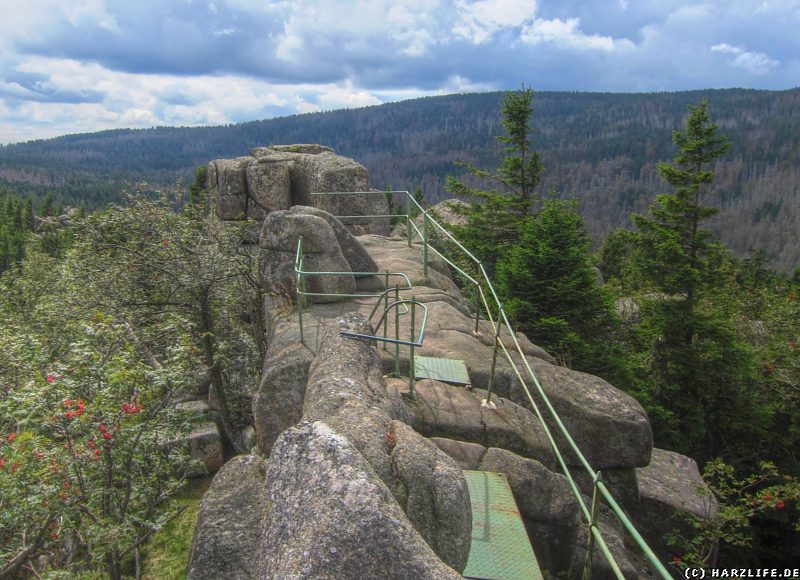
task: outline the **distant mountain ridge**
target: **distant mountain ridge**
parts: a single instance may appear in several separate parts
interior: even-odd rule
[[[582,212],[595,239],[600,240],[614,227],[627,224],[631,211],[644,212],[656,194],[670,190],[658,175],[656,163],[673,158],[672,131],[683,126],[688,105],[707,97],[712,119],[732,141],[732,147],[717,167],[717,181],[707,201],[723,210],[713,224],[722,240],[741,256],[758,249],[766,253],[771,267],[788,272],[800,266],[800,89],[773,91],[730,89],[671,93],[629,94],[543,92],[534,95],[533,145],[541,154],[545,168],[540,190],[580,199]],[[468,161],[486,168],[497,168],[502,158],[500,108],[503,92],[421,98],[360,109],[308,114],[216,127],[116,130],[74,135],[0,147],[0,187],[39,194],[50,191],[67,204],[83,198],[92,207],[117,199],[122,188],[174,188],[179,178],[187,183],[194,168],[213,159],[245,155],[254,146],[297,143],[321,143],[366,165],[374,188],[412,189],[421,185],[430,203],[446,198],[443,186],[446,175],[464,175],[455,161]]]

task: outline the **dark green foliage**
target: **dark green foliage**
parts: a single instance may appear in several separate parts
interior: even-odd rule
[[[752,388],[755,377],[755,362],[752,349],[737,337],[735,321],[709,306],[687,313],[681,301],[660,299],[651,305],[650,318],[646,323],[654,339],[650,352],[651,362],[648,375],[648,388],[653,401],[661,410],[653,415],[653,424],[657,444],[689,455],[702,463],[716,456],[738,461],[753,459],[753,444],[766,438],[769,412],[759,404]]]
[[[416,186],[413,191],[412,195],[415,201],[424,209],[428,207],[428,204],[421,186]],[[418,212],[418,211],[414,205],[412,208],[412,212],[415,216]]]
[[[589,249],[590,241],[576,203],[552,199],[545,201],[540,212],[524,220],[518,243],[497,263],[497,286],[502,295],[506,297],[506,310],[518,327],[532,340],[553,354],[568,366],[610,378],[622,378],[621,356],[607,340],[617,324],[613,309],[613,298],[606,289],[597,285],[596,272],[590,259]]]
[[[620,280],[627,279],[628,275],[627,270],[630,263],[630,258],[636,247],[636,236],[628,230],[619,228],[612,231],[604,243],[600,253],[600,261],[598,266],[605,279],[615,279]]]
[[[197,167],[195,171],[194,179],[188,191],[188,210],[197,215],[201,215],[208,210],[207,166],[202,165]]]
[[[455,211],[467,217],[467,226],[453,228],[456,234],[483,264],[489,276],[496,278],[500,295],[517,328],[555,355],[563,364],[619,381],[627,381],[627,372],[621,356],[606,338],[616,326],[611,295],[597,285],[597,276],[590,258],[590,239],[575,202],[566,202],[553,198],[545,201],[535,214],[538,198],[534,190],[541,178],[542,165],[538,155],[530,150],[529,138],[533,91],[525,88],[521,91],[507,94],[503,102],[503,123],[507,134],[497,139],[506,144],[506,157],[495,174],[466,164],[473,175],[500,184],[503,190],[479,190],[465,185],[454,178],[448,180],[449,192],[469,198],[473,202],[464,208],[453,207]]]
[[[655,205],[651,206],[649,218],[635,214],[631,217],[639,232],[637,246],[641,253],[640,268],[650,286],[669,294],[681,294],[686,312],[691,314],[697,288],[708,281],[708,277],[713,271],[712,258],[718,245],[711,243],[711,234],[700,227],[720,210],[702,204],[701,198],[711,185],[714,177],[713,165],[729,148],[728,139],[717,135],[717,125],[710,123],[707,101],[703,100],[697,107],[691,106],[685,132],[673,132],[673,139],[679,149],[673,164],[659,162],[658,169],[664,180],[675,188],[675,193],[657,196]]]
[[[20,262],[24,256],[24,242],[27,235],[33,228],[33,217],[31,200],[29,198],[24,200],[0,191],[0,274],[15,264]]]
[[[48,192],[42,200],[40,204],[39,211],[39,215],[43,217],[50,217],[55,215],[54,204],[54,198],[52,193]]]
[[[640,369],[639,394],[651,415],[657,445],[676,450],[703,461],[719,455],[734,461],[747,460],[753,443],[765,438],[770,416],[769,409],[759,404],[753,387],[756,376],[755,350],[736,331],[742,316],[718,290],[729,279],[727,253],[704,228],[706,221],[718,211],[703,204],[702,195],[711,187],[714,177],[713,163],[729,148],[727,139],[717,134],[717,128],[709,119],[707,101],[690,108],[685,131],[674,133],[674,140],[679,149],[673,164],[661,163],[658,168],[665,180],[675,188],[675,193],[657,196],[648,216],[634,215],[637,232],[617,233],[611,237],[603,253],[608,275],[622,278],[619,288],[639,290],[638,315],[627,324],[628,346]]]
[[[540,180],[542,166],[538,153],[530,151],[529,137],[530,129],[528,124],[533,112],[532,100],[533,96],[533,89],[523,87],[523,91],[510,93],[504,98],[502,111],[503,123],[507,135],[497,137],[500,142],[506,143],[506,155],[498,171],[502,184],[513,193],[515,204],[512,209],[522,215],[528,215],[536,201],[534,191]]]

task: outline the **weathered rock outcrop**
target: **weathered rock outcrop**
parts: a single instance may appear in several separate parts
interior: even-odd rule
[[[573,438],[591,465],[596,469],[620,469],[646,466],[649,462],[653,441],[652,430],[646,412],[635,399],[598,377],[533,360],[532,365],[544,390]],[[577,458],[568,453],[569,464],[578,465]],[[524,398],[520,393],[510,399],[519,401]],[[557,442],[565,449],[561,441],[557,436]]]
[[[529,364],[536,373],[545,392],[589,462],[597,469],[627,469],[647,465],[652,444],[652,431],[645,411],[637,401],[600,378],[555,365],[552,357],[518,333],[516,337]],[[374,258],[379,270],[405,271],[415,285],[414,290],[402,292],[404,298],[415,297],[429,308],[429,321],[424,344],[417,353],[426,356],[460,359],[465,361],[472,386],[481,387],[488,385],[491,367],[494,333],[488,321],[480,320],[476,336],[474,314],[449,277],[447,264],[437,258],[431,258],[427,277],[423,274],[419,246],[413,243],[410,249],[404,241],[365,235],[359,239]],[[502,397],[527,408],[529,403],[517,377],[505,359],[500,356],[493,382],[493,391]],[[510,333],[503,328],[499,338],[510,350],[514,345]],[[384,371],[392,372],[394,363],[391,351],[384,355]],[[408,372],[408,349],[401,349],[401,372]],[[579,465],[577,458],[570,452],[566,457],[571,465]],[[556,437],[561,449],[566,449],[565,442]],[[520,365],[519,355],[512,353],[512,359]],[[463,439],[480,442],[460,436],[455,436]]]
[[[697,463],[691,458],[672,452],[654,448],[650,465],[636,470],[640,497],[639,507],[634,514],[637,527],[653,550],[665,561],[669,561],[674,555],[674,549],[669,546],[664,537],[668,532],[679,531],[690,533],[687,517],[705,518],[716,515],[718,511],[718,504],[713,494],[709,491],[700,474]]]
[[[309,369],[315,355],[308,347],[300,342],[298,325],[283,320],[275,329],[265,357],[260,388],[253,401],[254,423],[258,447],[262,453],[268,454],[280,434],[286,429],[296,424],[301,420]]]
[[[493,399],[496,409],[489,409],[481,404],[487,393],[479,390],[472,392],[463,388],[427,379],[417,381],[415,388],[416,397],[406,402],[412,415],[411,423],[417,431],[427,436],[439,436],[477,443],[486,447],[498,447],[512,450],[521,455],[537,459],[548,466],[555,467],[555,458],[541,425],[529,411],[507,400],[497,397]]]
[[[217,215],[224,220],[263,219],[272,211],[287,210],[294,205],[314,206],[339,215],[355,216],[382,215],[389,214],[385,196],[381,193],[365,196],[340,195],[336,196],[312,196],[310,193],[370,191],[367,170],[352,159],[335,154],[331,148],[317,145],[278,146],[260,147],[251,150],[251,156],[211,161],[208,166],[209,185],[213,193]],[[390,220],[386,218],[357,217],[346,220],[348,227],[358,233],[388,234]]]
[[[351,271],[355,273],[369,272],[370,273],[377,272],[377,265],[369,254],[360,243],[347,229],[338,218],[326,211],[310,206],[295,206],[290,209],[291,213],[298,214],[311,215],[322,218],[328,222],[332,229],[337,242],[344,257]]]
[[[272,293],[284,293],[292,297],[296,288],[296,280],[295,265],[299,238],[302,237],[302,248],[304,256],[303,270],[307,272],[351,272],[350,267],[342,252],[330,223],[319,216],[281,210],[270,213],[265,219],[260,240],[260,253],[259,257],[262,285]],[[340,275],[318,275],[306,276],[306,291],[310,293],[309,300],[318,303],[332,302],[342,299],[336,294],[353,294],[355,290],[355,280],[351,273]]]
[[[334,578],[457,578],[469,555],[472,517],[468,493],[461,469],[496,471],[507,475],[541,566],[552,576],[580,577],[587,546],[587,535],[573,491],[560,471],[546,433],[536,416],[513,368],[500,354],[492,381],[494,407],[483,404],[491,372],[495,330],[464,297],[444,260],[430,252],[427,270],[423,270],[421,244],[399,237],[383,237],[388,220],[362,218],[341,221],[322,208],[343,216],[384,213],[385,196],[309,196],[314,191],[360,191],[369,187],[364,167],[317,144],[253,149],[251,157],[213,161],[208,169],[222,219],[263,218],[259,245],[261,273],[272,317],[267,322],[268,347],[260,387],[253,402],[256,448],[269,459],[238,459],[220,472],[203,506],[195,540],[189,577]],[[700,479],[687,458],[652,450],[652,434],[647,417],[639,403],[599,378],[557,366],[554,358],[523,336],[501,328],[498,340],[511,351],[518,342],[522,352],[509,355],[518,368],[529,365],[590,465],[602,471],[607,486],[655,546],[676,512],[700,513],[703,507],[691,483]],[[374,300],[330,302],[319,296],[304,310],[304,344],[300,340],[297,314],[289,302],[295,295],[294,261],[298,236],[304,236],[305,270],[345,272],[337,276],[308,276],[307,291],[324,294],[380,291],[386,286],[405,286],[405,278],[352,274],[356,272],[403,272],[414,287],[398,291],[402,299],[413,298],[427,307],[428,327],[416,355],[460,359],[468,369],[469,385],[459,386],[425,379],[414,381],[415,398],[408,395],[409,378],[385,378],[382,373],[410,374],[408,347],[379,349],[373,341],[346,339],[340,331],[373,334],[368,320]],[[599,524],[626,578],[649,577],[649,570],[617,519],[601,504]],[[230,527],[221,502],[258,502],[255,513],[232,512],[258,544],[230,546],[243,535],[224,533]],[[548,423],[587,503],[593,485],[552,424]],[[611,570],[595,547],[592,578],[609,577]],[[199,575],[207,557],[221,560],[207,576]],[[241,496],[231,490],[230,481],[242,479]],[[537,391],[532,398],[551,421]],[[386,331],[393,337],[395,321],[387,320]]]
[[[397,390],[387,386],[381,374],[379,354],[367,341],[347,339],[339,333],[343,330],[371,335],[372,330],[360,315],[342,316],[323,330],[317,357],[312,364],[305,399],[303,417],[309,421],[320,420],[332,427],[358,449],[393,495],[415,528],[443,561],[457,569],[463,569],[468,556],[471,521],[468,492],[461,471],[451,459],[403,423],[392,419],[401,418],[408,422],[408,415]]]
[[[195,426],[185,439],[189,454],[192,459],[198,460],[203,464],[203,468],[197,469],[190,472],[191,476],[203,475],[207,472],[212,473],[220,469],[223,464],[223,448],[221,436],[217,424],[211,421],[207,421]]]
[[[269,515],[262,536],[259,561],[259,577],[266,579],[289,578],[461,578],[457,572],[443,563],[410,523],[389,490],[363,456],[351,442],[320,421],[303,423],[284,432],[274,446],[267,471],[266,504]]]
[[[322,210],[308,206],[296,206],[288,210],[273,211],[266,218],[261,229],[259,259],[262,286],[272,295],[284,296],[287,300],[293,299],[297,288],[296,269],[298,242],[302,237],[303,272],[340,272],[344,274],[309,274],[304,276],[308,301],[315,303],[328,303],[346,299],[341,295],[352,295],[357,288],[361,291],[383,290],[384,284],[380,277],[371,275],[377,272],[377,265],[361,244],[336,217]]]
[[[209,490],[203,497],[191,549],[188,580],[217,580],[222,577],[233,580],[257,578],[258,559],[260,538],[258,534],[266,507],[265,480],[265,461],[250,455],[233,458],[217,473]]]

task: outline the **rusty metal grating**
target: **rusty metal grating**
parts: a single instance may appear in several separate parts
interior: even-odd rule
[[[497,473],[464,470],[464,474],[470,494],[473,519],[472,539],[471,548],[466,568],[463,574],[466,578],[486,580],[539,580],[543,578],[507,479],[505,475]]]

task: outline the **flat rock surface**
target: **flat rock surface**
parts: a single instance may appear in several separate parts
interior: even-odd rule
[[[521,455],[537,459],[548,465],[555,466],[555,460],[545,435],[538,421],[525,409],[509,401],[496,397],[492,399],[496,407],[492,409],[482,405],[482,400],[486,397],[486,392],[473,392],[467,389],[427,379],[417,381],[415,388],[416,399],[405,401],[411,414],[413,427],[423,435],[445,437],[479,444],[488,447],[499,447],[512,450]]]

